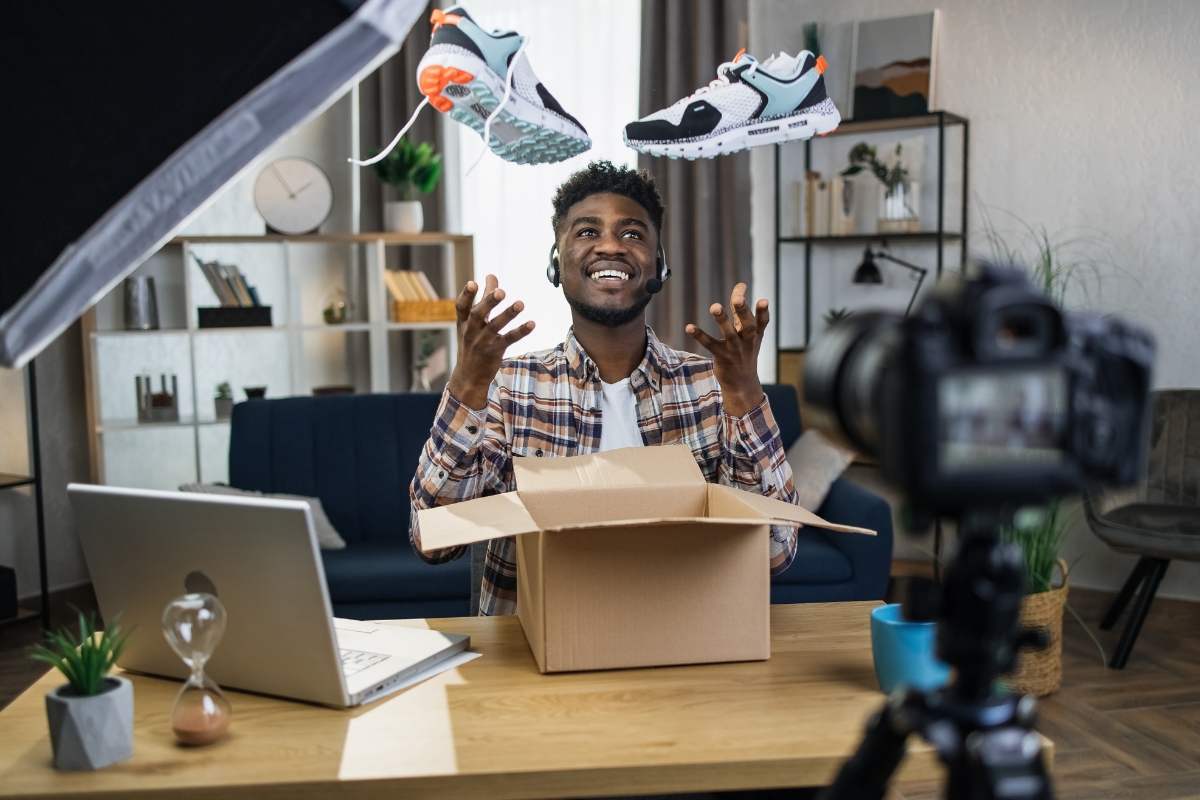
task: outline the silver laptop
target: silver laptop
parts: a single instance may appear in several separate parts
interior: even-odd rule
[[[205,671],[222,686],[335,706],[356,706],[388,692],[389,688],[469,648],[469,636],[333,618],[309,506],[304,502],[71,484],[67,488],[102,617],[108,622],[119,617],[122,629],[133,633],[118,665],[124,669],[183,679],[189,672],[164,639],[160,620],[167,602],[187,592],[206,591],[217,595],[227,610],[226,631]]]

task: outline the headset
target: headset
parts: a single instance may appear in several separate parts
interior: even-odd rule
[[[662,290],[664,282],[670,279],[672,273],[667,264],[664,247],[660,243],[657,250],[656,265],[656,277],[646,281],[646,291],[650,294],[655,294]],[[550,249],[548,265],[546,271],[547,279],[557,288],[560,284],[560,268],[556,242]]]

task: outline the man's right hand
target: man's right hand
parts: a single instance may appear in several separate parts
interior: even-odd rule
[[[458,358],[447,388],[455,398],[472,409],[481,410],[487,406],[489,388],[501,365],[504,353],[508,346],[527,336],[535,327],[534,321],[529,321],[505,333],[501,332],[524,308],[522,301],[516,301],[507,308],[489,319],[492,312],[505,297],[504,291],[498,288],[496,276],[488,274],[485,280],[485,289],[479,303],[471,305],[479,287],[474,281],[469,281],[456,300],[458,348]]]

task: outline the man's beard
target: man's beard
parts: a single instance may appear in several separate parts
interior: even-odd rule
[[[625,308],[605,308],[588,304],[570,297],[566,298],[570,306],[580,317],[593,323],[612,328],[621,327],[633,321],[639,317],[652,299],[652,295],[647,293],[644,298]]]

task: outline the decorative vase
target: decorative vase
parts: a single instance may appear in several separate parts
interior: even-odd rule
[[[214,402],[216,418],[220,420],[231,418],[233,404],[234,402],[232,397],[215,397]]]
[[[1043,696],[1056,692],[1061,685],[1062,663],[1062,620],[1069,588],[1068,565],[1062,558],[1057,561],[1063,574],[1061,586],[1041,593],[1025,596],[1022,600],[1019,625],[1023,628],[1041,628],[1046,630],[1050,641],[1045,649],[1022,648],[1018,656],[1017,669],[1004,678],[1013,693]]]
[[[390,201],[385,204],[384,215],[384,228],[387,232],[410,233],[418,233],[422,231],[424,223],[422,205],[420,201]]]
[[[108,677],[100,694],[92,696],[77,696],[68,684],[58,687],[46,695],[46,706],[52,745],[54,768],[62,770],[94,770],[130,758],[133,751],[133,731],[134,701],[131,681],[120,677]]]
[[[154,281],[153,277],[141,275],[127,277],[124,283],[125,325],[126,330],[156,330],[160,328]]]
[[[880,201],[877,222],[877,232],[882,234],[887,233],[905,233],[918,232],[920,228],[920,221],[916,210],[919,206],[919,186],[908,182],[904,182],[888,188],[880,194]]]

